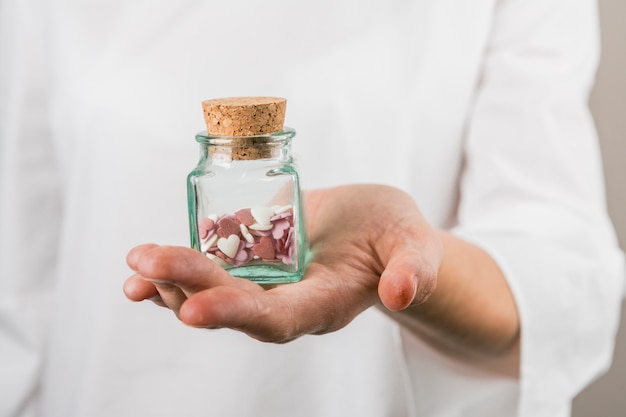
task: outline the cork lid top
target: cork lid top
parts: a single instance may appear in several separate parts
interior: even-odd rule
[[[253,136],[281,131],[283,127],[286,109],[286,99],[274,97],[232,97],[207,100],[202,102],[204,117],[209,135],[222,136]]]

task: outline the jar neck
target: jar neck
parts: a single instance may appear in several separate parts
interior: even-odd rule
[[[212,136],[202,132],[196,135],[196,141],[200,143],[201,147],[201,159],[219,160],[226,161],[237,161],[271,159],[288,160],[291,158],[290,151],[291,140],[295,135],[295,130],[290,128],[286,128],[281,131],[272,133],[255,136]]]

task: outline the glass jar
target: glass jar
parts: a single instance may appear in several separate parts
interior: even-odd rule
[[[289,127],[280,131],[252,136],[212,136],[204,131],[195,136],[200,145],[200,157],[198,165],[188,176],[188,200],[191,246],[219,264],[234,276],[245,278],[261,284],[273,284],[297,282],[302,279],[304,273],[307,242],[304,224],[299,175],[294,167],[290,147],[295,131]]]

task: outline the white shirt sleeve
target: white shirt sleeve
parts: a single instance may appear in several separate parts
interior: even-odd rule
[[[562,409],[587,383],[610,366],[623,290],[624,262],[606,212],[601,164],[597,140],[587,101],[594,77],[599,50],[596,3],[591,0],[502,0],[498,7],[474,109],[469,121],[465,155],[466,165],[461,190],[459,224],[453,232],[483,247],[496,259],[506,276],[516,299],[521,319],[521,347],[520,416],[550,416],[549,410]]]
[[[36,414],[38,384],[43,362],[43,343],[51,309],[55,260],[58,244],[60,218],[59,187],[54,155],[47,126],[47,116],[42,69],[46,67],[39,54],[38,27],[30,20],[34,15],[25,1],[0,0],[0,283],[0,417],[31,416]]]

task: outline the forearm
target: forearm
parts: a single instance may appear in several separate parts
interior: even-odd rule
[[[397,312],[387,312],[390,316],[424,340],[438,349],[456,357],[482,362],[486,366],[508,374],[516,375],[519,362],[519,342],[520,324],[515,302],[504,276],[497,264],[484,250],[446,232],[439,232],[444,248],[444,256],[438,272],[437,288],[425,303]]]

